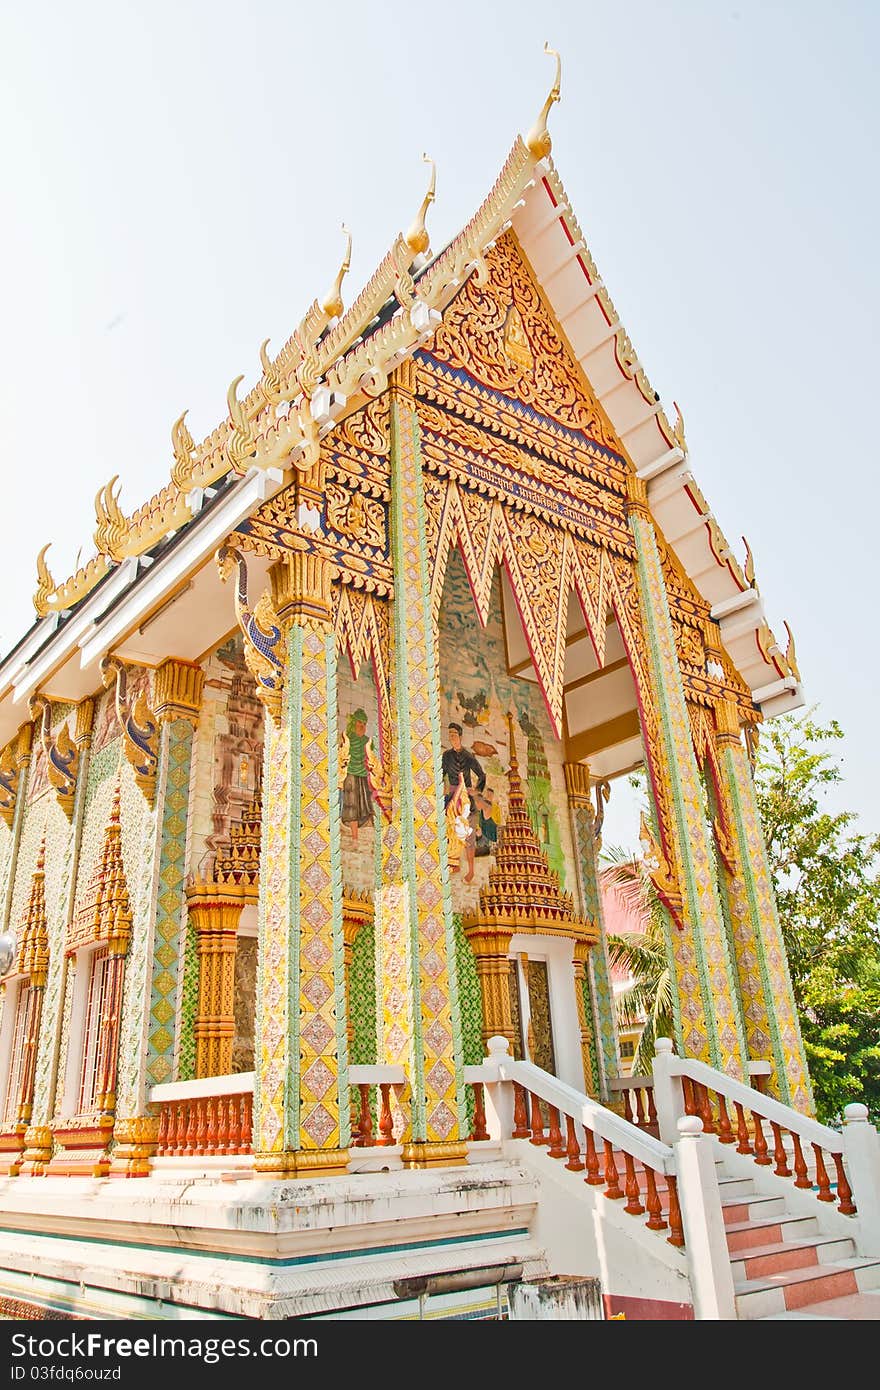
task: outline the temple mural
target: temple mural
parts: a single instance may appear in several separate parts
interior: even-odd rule
[[[517,750],[530,820],[551,868],[558,874],[562,888],[572,892],[575,884],[567,882],[566,861],[573,862],[567,819],[562,744],[554,737],[538,685],[507,675],[500,581],[500,572],[494,576],[488,624],[483,629],[475,609],[463,561],[457,551],[450,556],[440,613],[439,662],[443,749],[442,769],[453,900],[456,912],[473,907],[486,880],[507,810],[507,773],[510,763],[507,712],[513,712]]]
[[[381,810],[380,747],[377,697],[372,666],[363,666],[355,679],[348,658],[340,660],[338,676],[339,785],[343,875],[344,884],[360,893],[372,893],[375,877],[374,855],[376,810]]]

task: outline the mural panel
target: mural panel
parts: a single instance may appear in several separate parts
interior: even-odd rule
[[[456,550],[450,557],[439,618],[439,660],[441,711],[444,745],[442,760],[453,901],[457,913],[475,907],[480,888],[486,883],[507,808],[507,772],[510,762],[507,712],[512,711],[519,764],[523,771],[530,819],[552,869],[558,873],[563,890],[570,887],[567,866],[572,860],[561,743],[554,736],[538,685],[509,675],[507,669],[499,572],[493,580],[486,628],[480,625],[462,559]]]

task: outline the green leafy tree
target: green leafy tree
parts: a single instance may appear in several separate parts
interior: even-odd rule
[[[645,1020],[632,1062],[633,1074],[646,1074],[650,1072],[657,1037],[673,1035],[673,1006],[672,983],[661,907],[648,877],[642,870],[641,863],[619,848],[610,848],[603,856],[605,864],[602,874],[603,888],[616,896],[625,912],[644,923],[643,931],[622,936],[609,933],[607,939],[611,963],[632,978],[632,983],[617,994],[616,1007],[619,1026],[630,1026],[641,1018]]]
[[[867,1104],[874,1120],[880,1119],[880,836],[859,832],[855,812],[830,810],[827,798],[843,779],[834,747],[844,736],[837,722],[818,723],[812,710],[805,715],[780,717],[762,728],[755,770],[756,788],[794,992],[820,1120],[839,1120],[844,1105],[856,1099]]]
[[[867,1104],[874,1123],[880,1122],[880,836],[859,832],[855,812],[829,810],[825,800],[844,779],[833,748],[844,736],[837,722],[818,723],[813,712],[779,717],[762,728],[755,768],[756,792],[803,1039],[819,1118],[830,1123],[839,1121],[844,1105],[857,1099]],[[641,1007],[649,1021],[637,1051],[634,1070],[649,1071],[656,1036],[671,1035],[672,1001],[665,946],[662,909],[641,862],[614,848],[603,854],[603,879],[642,915],[644,934],[609,939],[610,957],[635,977],[636,984],[618,997],[621,1015]]]

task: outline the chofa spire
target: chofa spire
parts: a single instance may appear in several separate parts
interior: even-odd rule
[[[536,121],[526,137],[525,142],[527,147],[536,160],[544,159],[551,151],[552,143],[547,124],[550,109],[554,103],[560,100],[561,86],[561,59],[559,53],[545,42],[544,53],[556,57],[556,72],[554,82]]]

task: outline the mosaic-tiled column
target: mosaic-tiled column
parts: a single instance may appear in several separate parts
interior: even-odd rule
[[[39,1176],[45,1172],[53,1151],[52,1123],[63,1042],[63,1014],[69,959],[65,951],[64,932],[74,910],[79,857],[88,783],[88,773],[94,715],[94,701],[85,698],[75,709],[73,742],[77,750],[75,790],[69,815],[64,811],[69,827],[64,835],[60,878],[62,899],[60,911],[52,916],[56,925],[49,940],[49,958],[37,1055],[31,1122],[24,1137],[25,1146],[21,1172],[28,1176]],[[53,807],[47,813],[47,828],[53,817],[57,823],[58,810]],[[47,847],[52,839],[47,833]]]
[[[511,1056],[514,1050],[515,1030],[511,998],[510,979],[511,964],[509,954],[512,932],[502,930],[490,924],[478,922],[464,926],[464,933],[472,948],[481,991],[482,1015],[482,1036],[485,1056],[488,1051],[488,1040],[494,1036],[502,1036],[508,1039]]]
[[[158,1120],[149,1111],[150,1086],[172,1080],[176,1005],[182,972],[186,926],[185,861],[194,733],[200,710],[204,676],[201,666],[181,659],[168,658],[155,672],[151,707],[159,726],[155,812],[136,802],[143,817],[145,886],[138,896],[133,948],[126,972],[126,1016],[111,1174],[131,1177],[146,1176],[158,1136]]]
[[[11,927],[9,921],[21,834],[27,798],[27,785],[31,761],[33,725],[27,722],[4,751],[0,768],[0,816],[6,827],[6,831],[0,831],[3,837],[2,871],[0,875],[0,913],[0,931],[5,932]]]
[[[416,364],[408,361],[397,370],[391,389],[391,527],[395,589],[393,605],[392,699],[394,735],[389,767],[394,795],[390,824],[384,830],[376,898],[377,987],[380,997],[379,1040],[381,1061],[404,1066],[410,1089],[406,1127],[401,1134],[404,1162],[413,1167],[464,1161],[466,1116],[462,1066],[462,1042],[441,771],[442,752],[436,643],[430,608],[424,497],[417,418],[414,401]]]
[[[283,709],[266,723],[257,1010],[254,1151],[257,1170],[275,1174],[328,1174],[345,1170],[350,1139],[338,773],[336,641],[331,625],[331,577],[325,561],[313,554],[293,552],[270,568],[272,597],[280,628],[286,633],[287,659]]]
[[[662,805],[668,809],[661,826],[664,843],[672,854],[681,900],[679,918],[672,935],[676,987],[680,997],[682,1042],[687,1054],[742,1079],[747,1055],[742,1019],[736,1001],[735,966],[730,956],[714,872],[713,852],[705,819],[702,792],[660,556],[643,480],[628,476],[628,512],[636,549],[636,566],[642,627],[645,640],[649,689],[639,691],[651,779],[662,785]]]
[[[585,1078],[593,1080],[594,1094],[606,1101],[610,1098],[609,1079],[620,1074],[619,1044],[614,1000],[596,855],[597,841],[591,798],[589,767],[583,763],[566,763],[564,767],[582,903],[583,915],[597,924],[600,938],[590,951],[583,972],[584,984],[588,991],[589,1011],[585,1019],[592,1036],[591,1067],[587,1069],[585,1056]]]
[[[729,901],[750,1055],[755,1060],[770,1057],[775,1065],[768,1085],[780,1100],[807,1114],[815,1113],[812,1092],[793,993],[749,761],[741,736],[737,707],[726,700],[716,706],[716,740],[721,779],[720,793],[727,809],[728,832],[733,838]]]

